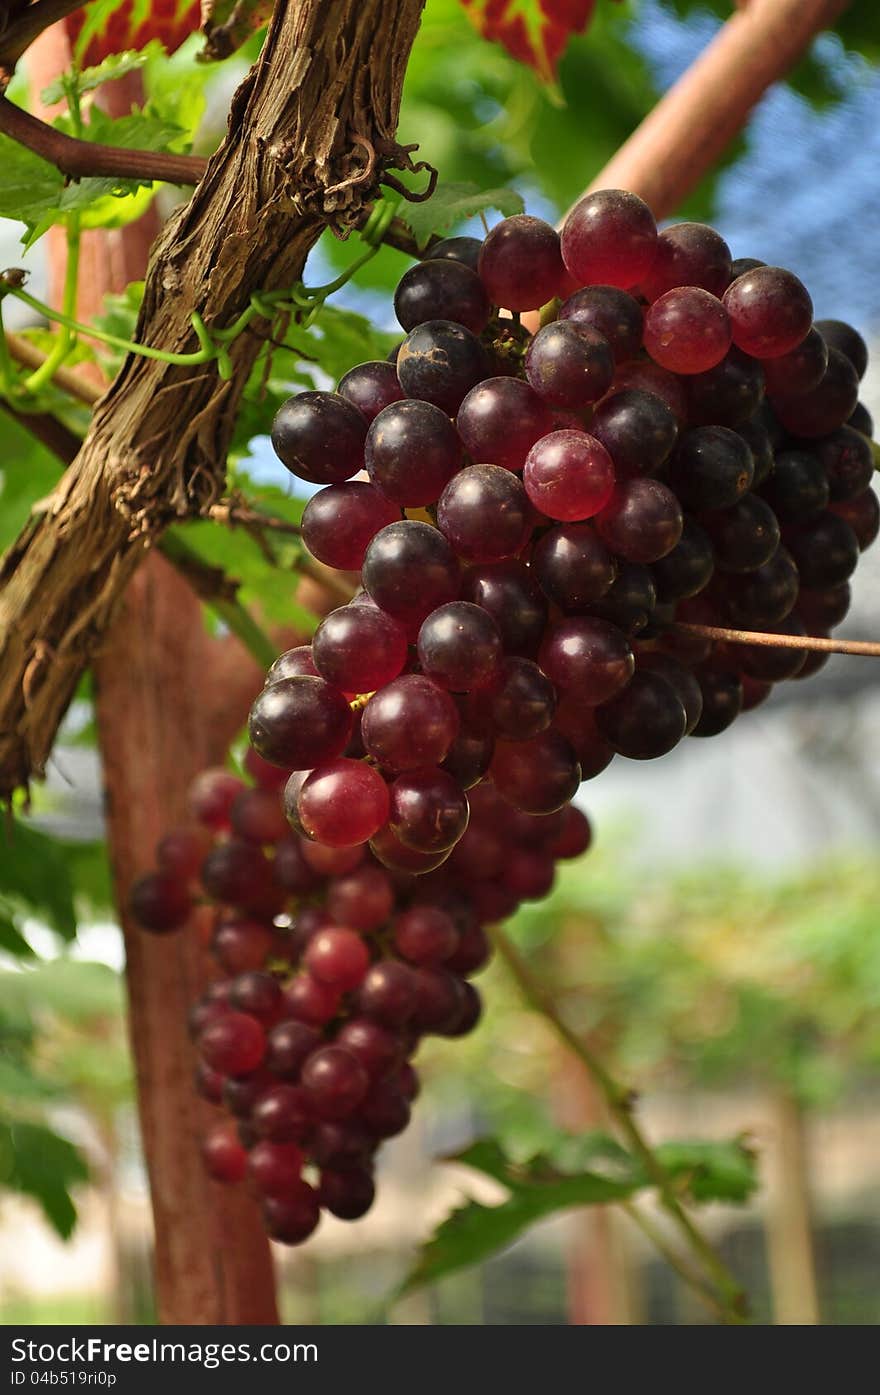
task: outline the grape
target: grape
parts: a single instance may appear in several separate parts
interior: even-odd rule
[[[199,1048],[202,1059],[211,1068],[224,1075],[237,1076],[245,1075],[254,1070],[263,1062],[266,1046],[266,1038],[262,1027],[253,1017],[238,1011],[229,1011],[207,1023],[199,1037]]]
[[[639,670],[657,673],[669,683],[684,708],[686,720],[685,735],[690,734],[702,715],[703,698],[701,687],[693,673],[668,655],[660,653],[652,653],[639,656]]]
[[[367,1017],[352,1017],[341,1027],[335,1042],[358,1059],[371,1081],[393,1075],[404,1061],[404,1045],[400,1036]]]
[[[306,1093],[300,1086],[288,1084],[277,1084],[266,1090],[259,1096],[250,1114],[250,1121],[259,1136],[274,1143],[302,1143],[315,1120]]]
[[[447,483],[461,466],[463,459],[461,442],[447,415],[428,401],[405,400],[393,404],[378,415],[370,427],[366,440],[365,461],[372,482],[388,498],[405,508],[434,503]]]
[[[297,804],[300,823],[307,836],[329,848],[349,848],[362,844],[375,834],[388,819],[389,799],[387,786],[378,772],[364,762],[343,757],[318,765],[310,772],[300,788]]]
[[[708,226],[698,223],[686,222],[671,226],[659,234],[655,256],[648,274],[640,281],[639,291],[650,302],[655,301],[674,288],[697,286],[719,298],[729,285],[731,277],[731,258],[729,246],[720,235]]]
[[[562,696],[554,721],[555,728],[561,732],[571,746],[581,766],[583,780],[594,778],[611,763],[614,753],[598,732],[595,720],[595,709],[586,706],[579,701],[576,691],[572,690]]]
[[[586,327],[582,328],[567,320],[558,320],[539,329],[529,343],[524,362],[527,380],[544,402],[553,407],[580,409],[598,400],[608,391],[614,377],[614,362],[608,341],[597,331]]]
[[[657,594],[651,570],[644,564],[625,561],[619,568],[617,577],[608,591],[600,601],[591,603],[588,608],[590,613],[615,625],[629,635],[645,628],[650,621],[657,602]]]
[[[478,267],[480,277],[492,304],[514,312],[539,309],[556,295],[564,278],[559,234],[543,220],[526,215],[516,215],[500,222],[489,232],[481,248]]]
[[[468,236],[459,236],[439,240],[429,247],[429,255],[432,260],[443,259],[448,259],[459,262],[474,271],[478,270],[478,262],[482,244],[480,239]]]
[[[192,902],[186,883],[164,872],[148,873],[136,880],[131,889],[129,900],[131,913],[143,929],[156,933],[166,933],[180,928],[188,919],[192,909]]]
[[[203,863],[201,877],[203,885],[210,896],[217,901],[245,908],[260,907],[266,888],[271,882],[270,866],[260,847],[239,839],[231,839],[214,847]]]
[[[769,360],[765,366],[733,346],[718,364],[709,370],[689,376],[686,383],[689,420],[692,425],[718,424],[737,428],[749,419],[760,406],[764,395],[765,374],[770,363],[777,363],[783,360]]]
[[[244,1178],[247,1168],[247,1154],[232,1129],[225,1125],[216,1125],[202,1141],[201,1154],[206,1171],[216,1181],[229,1184],[240,1182]]]
[[[742,573],[753,571],[769,562],[779,545],[780,531],[776,515],[765,500],[748,493],[730,508],[703,517],[703,523],[711,539],[718,569]]]
[[[466,328],[447,319],[434,319],[421,324],[409,333],[401,346],[397,361],[398,377],[406,396],[432,403],[453,416],[472,387],[488,375],[488,358],[480,341]]]
[[[403,398],[395,366],[384,360],[373,360],[358,365],[345,374],[339,383],[338,393],[362,413],[370,423],[385,407]]]
[[[733,342],[742,350],[760,359],[771,359],[791,352],[805,339],[812,325],[812,302],[806,288],[792,273],[779,267],[763,266],[748,271],[732,282],[724,294],[723,303],[730,317]]]
[[[463,589],[465,598],[480,606],[492,616],[499,630],[505,652],[529,657],[536,653],[546,622],[548,610],[547,603],[531,572],[521,561],[510,559],[471,568],[465,575]]]
[[[601,443],[612,458],[617,475],[654,475],[667,460],[675,444],[678,433],[676,418],[665,402],[653,393],[635,388],[628,388],[610,395],[597,405],[590,423],[590,433]]]
[[[304,840],[302,846],[303,855],[311,868],[323,877],[333,877],[345,875],[360,865],[364,856],[364,848],[358,846],[341,848],[325,846],[320,843]]]
[[[733,260],[731,268],[731,282],[747,272],[768,264],[758,259],[748,257],[738,258]]]
[[[275,416],[271,431],[272,445],[279,458],[291,473],[310,483],[324,485],[339,483],[350,478],[363,468],[367,420],[356,407],[336,393],[308,391],[298,394],[285,402]]]
[[[666,604],[697,595],[707,585],[714,571],[715,557],[712,541],[703,527],[691,515],[684,515],[682,536],[673,549],[662,558],[653,563],[651,569],[658,599]]]
[[[712,668],[699,670],[697,674],[703,697],[703,707],[700,719],[689,735],[695,737],[705,737],[717,735],[731,725],[742,709],[743,694],[741,681],[737,675]]]
[[[299,1244],[309,1237],[317,1227],[320,1219],[320,1205],[318,1195],[310,1185],[302,1181],[294,1194],[278,1197],[268,1196],[263,1205],[263,1216],[267,1232],[272,1239],[284,1244]]]
[[[649,477],[636,477],[618,482],[608,503],[596,517],[596,528],[606,545],[614,552],[630,561],[642,563],[655,562],[669,553],[679,541],[683,527],[683,515],[676,496],[661,482]]]
[[[416,1006],[416,983],[410,966],[391,960],[372,965],[358,991],[357,1002],[360,1013],[386,1026],[394,1028],[403,1026],[410,1021]]]
[[[426,676],[412,674],[396,679],[374,695],[365,706],[362,722],[362,733],[366,749],[384,768],[400,772],[426,765],[439,765],[446,756],[458,730],[459,716],[452,698]]]
[[[641,348],[643,328],[643,311],[637,300],[618,287],[593,284],[576,292],[563,303],[559,311],[559,319],[574,324],[576,328],[598,331],[608,342],[616,365],[634,358]]]
[[[218,924],[211,943],[212,951],[223,968],[231,975],[249,970],[262,968],[273,946],[274,938],[271,929],[257,921],[238,917]]]
[[[449,857],[449,867],[458,876],[468,881],[501,875],[506,861],[507,850],[500,831],[473,821]]]
[[[301,523],[303,541],[310,552],[325,565],[343,570],[360,570],[367,546],[374,535],[383,527],[399,519],[400,509],[372,485],[361,481],[350,481],[320,490],[306,505]]]
[[[413,970],[416,987],[416,1002],[413,1024],[419,1032],[443,1034],[445,1029],[454,1025],[462,1009],[464,996],[461,981],[449,971],[439,967],[420,966]]]
[[[585,705],[595,706],[609,699],[629,682],[634,670],[634,658],[629,644],[621,631],[604,620],[585,617],[573,617],[562,621],[548,630],[539,653],[540,666],[554,684],[561,689],[574,688]]]
[[[499,734],[510,740],[527,740],[545,730],[553,720],[557,703],[554,686],[532,661],[519,657],[511,657],[504,661],[500,682],[493,694],[492,715],[495,727]]]
[[[424,621],[419,632],[417,647],[418,656],[423,672],[441,686],[459,693],[486,686],[496,678],[502,654],[501,635],[494,621],[487,611],[470,602],[458,601],[437,608]]]
[[[222,1104],[224,1077],[201,1062],[199,1062],[194,1073],[194,1083],[196,1091],[203,1099],[213,1104]]]
[[[462,982],[460,986],[463,998],[455,1022],[445,1028],[442,1035],[453,1038],[464,1036],[474,1029],[482,1016],[482,999],[478,991],[469,982]]]
[[[477,972],[487,964],[491,956],[491,945],[481,925],[472,925],[461,934],[455,952],[446,960],[446,967],[458,975],[468,976]]]
[[[851,588],[848,582],[843,582],[835,586],[816,591],[801,586],[797,602],[798,613],[813,634],[818,630],[827,631],[839,625],[848,614],[851,602]]]
[[[876,494],[869,488],[851,499],[833,503],[830,510],[843,519],[852,529],[857,539],[860,551],[866,550],[876,539],[880,530],[880,507]]]
[[[616,374],[614,389],[615,393],[631,388],[652,393],[664,401],[680,426],[687,420],[688,408],[685,386],[675,375],[648,359],[639,359],[623,365]]]
[[[264,761],[252,747],[248,746],[244,754],[242,763],[245,771],[254,781],[261,790],[267,790],[277,793],[284,785],[288,776],[287,772]]]
[[[438,606],[457,598],[461,586],[459,565],[447,542],[439,531],[427,523],[405,520],[386,526],[371,541],[366,551],[362,572],[363,583],[370,596],[379,607],[401,621],[410,632],[416,631],[430,612]]]
[[[248,727],[250,741],[262,757],[271,763],[292,770],[312,768],[316,763],[331,760],[343,750],[351,733],[352,715],[344,694],[320,678],[304,676],[281,680],[264,689],[251,708]]]
[[[327,909],[332,918],[339,924],[365,932],[377,929],[390,917],[394,904],[394,888],[388,875],[382,868],[366,863],[343,876],[334,878],[327,890]]]
[[[817,386],[810,392],[796,396],[774,399],[774,409],[783,427],[795,436],[812,438],[832,432],[845,423],[858,403],[858,377],[849,360],[833,347],[829,352],[828,363],[825,373]]]
[[[767,391],[773,397],[785,397],[809,392],[819,384],[827,368],[828,360],[828,345],[814,325],[799,345],[788,353],[773,359],[764,360],[764,369]]]
[[[535,545],[532,555],[532,570],[547,597],[564,610],[578,611],[606,594],[618,574],[615,560],[589,524],[570,524],[547,530]]]
[[[657,254],[658,239],[655,221],[648,206],[634,194],[620,190],[602,190],[589,194],[580,201],[566,218],[561,237],[562,256],[567,270],[578,285],[601,284],[627,288],[642,282],[651,269]]]
[[[734,504],[751,486],[754,475],[754,464],[749,446],[739,434],[724,426],[704,426],[685,432],[681,438],[671,466],[670,477],[677,494],[684,505],[699,511],[715,510]]]
[[[571,430],[561,430],[544,437],[529,451],[523,476],[526,492],[533,505],[546,515],[564,522],[581,521],[596,514],[608,503],[614,488],[614,469],[612,460],[603,446],[588,433]]]
[[[210,839],[203,828],[183,826],[169,830],[160,840],[156,848],[156,860],[159,871],[182,882],[192,881],[197,878],[201,863],[210,844]]]
[[[851,576],[858,562],[859,550],[857,537],[848,523],[836,514],[825,512],[816,518],[799,525],[786,534],[786,542],[796,565],[803,585],[813,589],[822,589],[842,583]]]
[[[722,302],[708,292],[692,286],[682,286],[667,292],[652,304],[645,317],[644,344],[652,359],[668,370],[680,374],[694,374],[706,372],[718,365],[727,353],[731,342],[730,320]]]
[[[812,442],[811,450],[821,464],[828,481],[831,500],[836,503],[852,499],[861,494],[869,487],[874,475],[874,463],[871,445],[860,433],[847,426],[842,426],[837,430]]]
[[[397,915],[394,922],[393,940],[396,951],[412,964],[436,966],[451,958],[459,947],[459,938],[452,920],[440,909],[430,906],[413,906]]]
[[[389,824],[394,834],[406,846],[420,853],[437,853],[451,848],[463,834],[468,822],[468,801],[457,781],[445,771],[430,766],[400,774],[391,786]]]
[[[316,1027],[294,1019],[289,1019],[276,1024],[269,1033],[267,1041],[266,1063],[273,1074],[284,1080],[294,1081],[298,1079],[301,1067],[306,1058],[317,1046],[322,1038]]]
[[[801,522],[817,515],[827,507],[830,497],[828,481],[821,463],[812,452],[801,450],[789,450],[777,454],[772,473],[763,486],[762,493],[784,523]]]
[[[631,759],[652,759],[666,754],[674,748],[685,734],[687,722],[685,708],[674,688],[661,674],[641,669],[635,673],[627,686],[608,702],[597,708],[595,715],[598,731],[615,752]]]
[[[730,658],[734,659],[743,673],[759,681],[775,683],[796,678],[807,659],[807,651],[790,648],[776,648],[745,644],[734,644],[729,647]],[[786,620],[773,627],[772,632],[788,635],[804,635],[806,631],[803,622],[795,616],[789,616]]]
[[[554,860],[549,854],[525,848],[516,848],[512,853],[506,872],[506,884],[517,896],[521,900],[534,900],[541,899],[549,894],[555,881],[555,871]]]
[[[320,1119],[333,1121],[344,1119],[353,1113],[366,1094],[369,1084],[369,1078],[361,1062],[350,1052],[341,1047],[330,1045],[321,1047],[308,1057],[302,1068],[301,1080],[311,1106]]]
[[[852,326],[839,320],[828,319],[818,321],[815,327],[829,348],[840,352],[849,360],[859,379],[864,378],[868,363],[868,351],[864,339]]]
[[[522,471],[529,450],[534,443],[553,429],[552,419],[548,408],[529,384],[512,377],[491,377],[474,387],[463,400],[456,419],[458,433],[472,459],[479,463],[490,463],[515,472]]]
[[[231,823],[233,832],[240,838],[262,845],[276,843],[287,834],[288,828],[279,801],[277,790],[255,788],[243,790],[236,798],[231,809]]]
[[[397,1087],[394,1081],[384,1081],[376,1084],[366,1098],[361,1110],[361,1118],[368,1131],[377,1139],[393,1137],[404,1131],[410,1120],[410,1111],[409,1104]]]
[[[319,982],[341,992],[356,988],[363,980],[370,963],[370,955],[364,940],[355,931],[340,927],[331,927],[318,931],[310,940],[303,956],[303,962],[309,973]]]
[[[371,1208],[375,1195],[374,1181],[369,1171],[362,1168],[348,1168],[342,1171],[322,1170],[318,1192],[320,1205],[341,1219],[352,1220],[360,1218]]]
[[[863,403],[857,402],[856,406],[847,421],[852,428],[871,439],[874,433],[874,426],[873,419]]]
[[[212,830],[218,831],[228,828],[231,808],[236,797],[246,787],[241,779],[221,767],[214,767],[201,772],[190,785],[187,798],[189,812],[195,821]]]
[[[282,991],[279,982],[269,974],[251,970],[236,976],[230,985],[229,1004],[237,1010],[248,1013],[266,1027],[273,1025],[280,1013],[282,1005]]]
[[[773,689],[772,683],[754,679],[744,674],[741,677],[743,693],[742,713],[750,711],[759,706],[769,697]]]
[[[268,687],[285,679],[299,677],[319,677],[318,672],[314,664],[311,645],[300,645],[281,654],[273,663],[267,673],[264,686]]]
[[[265,1197],[284,1198],[296,1196],[302,1184],[300,1174],[304,1159],[301,1149],[294,1142],[271,1142],[263,1139],[251,1149],[248,1161],[248,1173],[257,1190]]]
[[[423,853],[409,847],[400,840],[389,826],[384,826],[370,841],[370,848],[375,858],[391,871],[411,875],[423,875],[436,869],[449,858],[449,848],[433,853]]]
[[[429,258],[410,267],[399,281],[394,297],[395,313],[403,329],[409,331],[429,320],[448,320],[462,325],[478,336],[488,323],[491,308],[482,283],[476,272],[457,260],[446,258]]]
[[[331,612],[317,628],[312,643],[314,663],[321,677],[335,687],[348,692],[371,692],[397,677],[405,666],[408,655],[407,637],[403,626],[391,616],[373,607],[348,605]]]
[[[528,740],[515,742],[499,741],[496,746],[491,769],[492,778],[501,796],[516,808],[532,814],[549,814],[563,807],[574,795],[580,782],[580,768],[573,750],[561,732],[551,728]]]
[[[304,973],[296,976],[285,988],[285,1011],[291,1018],[314,1027],[321,1027],[334,1018],[339,1010],[339,993],[336,988],[318,981],[309,974]]]
[[[265,1065],[240,1077],[225,1079],[223,1087],[223,1103],[239,1120],[247,1121],[259,1097],[275,1083]]]
[[[746,575],[734,579],[727,591],[726,600],[731,618],[736,624],[756,626],[775,624],[784,619],[792,610],[797,600],[799,584],[798,569],[791,554],[781,545],[772,559],[765,565]]]
[[[480,782],[488,771],[494,747],[494,734],[486,728],[470,726],[462,724],[456,737],[440,767],[455,778],[462,789],[467,790]]]
[[[450,481],[440,498],[437,509],[438,526],[449,544],[463,560],[476,563],[501,561],[520,551],[531,532],[531,513],[527,496],[519,479],[508,470],[489,464],[477,464],[464,469]]]

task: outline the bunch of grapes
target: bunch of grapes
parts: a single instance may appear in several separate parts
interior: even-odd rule
[[[488,786],[482,787],[453,866],[421,875],[387,868],[366,846],[328,846],[291,830],[285,813],[284,774],[249,750],[245,764],[252,784],[221,768],[202,772],[190,791],[191,824],[168,831],[156,849],[157,868],[140,879],[132,890],[132,911],[145,929],[162,934],[195,922],[202,928],[218,973],[191,1013],[190,1028],[198,1051],[197,1092],[233,1117],[212,1127],[202,1142],[207,1173],[224,1183],[246,1182],[261,1200],[266,1229],[272,1238],[291,1245],[304,1241],[318,1224],[322,1208],[345,1220],[359,1219],[373,1203],[373,1161],[382,1141],[404,1130],[420,1083],[411,1059],[424,1036],[460,1037],[473,1029],[481,1016],[481,996],[470,981],[491,956],[484,925],[508,914],[524,899],[547,894],[557,859],[581,854],[591,842],[586,817],[571,806],[548,818],[518,813]]]
[[[581,200],[559,233],[527,215],[502,220],[484,239],[446,238],[401,277],[394,306],[406,336],[388,360],[359,364],[332,391],[301,392],[282,406],[271,430],[275,452],[295,476],[319,487],[303,513],[303,540],[319,562],[360,578],[350,601],[325,617],[311,641],[278,658],[250,712],[251,771],[258,781],[215,821],[195,802],[220,841],[178,875],[160,848],[160,871],[139,887],[137,913],[147,928],[166,929],[190,915],[194,874],[220,907],[212,942],[224,972],[237,976],[197,1008],[203,1093],[222,1097],[240,1116],[238,1137],[221,1131],[207,1149],[213,1176],[249,1174],[264,1198],[269,1234],[294,1242],[312,1231],[322,1203],[338,1215],[361,1215],[373,1193],[368,1169],[377,1141],[404,1126],[416,1081],[409,1059],[425,1031],[457,1036],[475,1025],[481,1005],[467,978],[489,954],[484,928],[551,890],[555,862],[589,846],[589,826],[570,801],[617,756],[640,760],[666,755],[686,736],[714,736],[767,697],[774,683],[814,673],[826,657],[803,649],[715,641],[700,631],[708,625],[792,636],[829,633],[848,612],[850,575],[879,530],[868,415],[857,396],[867,357],[860,335],[840,321],[813,322],[809,293],[791,272],[732,255],[711,227],[686,222],[659,233],[647,205],[627,192],[606,189]],[[521,315],[539,310],[542,324],[530,334]],[[317,1191],[301,1168],[321,1168]]]

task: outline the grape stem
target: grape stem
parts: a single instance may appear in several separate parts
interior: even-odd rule
[[[758,632],[686,622],[674,622],[669,628],[674,632],[683,632],[711,639],[765,647],[784,648],[873,657],[880,657],[880,642],[839,639]]]
[[[77,400],[92,407],[102,397],[103,389],[69,368],[60,367],[55,370],[52,379],[53,385]],[[10,358],[21,366],[34,370],[39,369],[46,360],[46,355],[27,339],[11,331],[5,331],[4,344]]]
[[[678,1197],[672,1180],[647,1141],[633,1115],[634,1092],[613,1077],[602,1061],[560,1015],[550,995],[520,952],[500,927],[493,927],[491,932],[494,943],[529,1004],[546,1019],[556,1034],[582,1064],[599,1087],[612,1117],[656,1188],[661,1204],[675,1223],[682,1236],[710,1279],[717,1296],[716,1308],[723,1322],[729,1325],[741,1325],[748,1321],[746,1295],[738,1281],[683,1207]]]

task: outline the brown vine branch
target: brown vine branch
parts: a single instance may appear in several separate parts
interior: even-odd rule
[[[0,34],[0,91],[3,87],[3,69],[7,80],[18,61],[26,50],[43,31],[84,5],[84,0],[34,0],[6,30]]]
[[[685,622],[674,622],[670,628],[674,631],[680,631],[716,640],[774,648],[783,648],[873,657],[880,657],[880,642],[778,634],[728,628]]]
[[[30,114],[4,96],[0,96],[0,131],[53,165],[68,178],[105,177],[146,181],[162,181],[183,185],[196,185],[205,173],[209,162],[202,157],[160,152],[126,149],[78,139],[58,130]]]
[[[52,379],[53,384],[74,398],[92,407],[101,398],[103,390],[77,372],[63,366],[55,370]],[[34,370],[42,366],[46,357],[37,347],[24,337],[7,331],[5,336],[7,348],[12,359],[21,366]]]
[[[656,1188],[662,1205],[676,1225],[683,1239],[710,1279],[716,1291],[715,1309],[726,1324],[739,1325],[747,1321],[746,1295],[738,1281],[683,1207],[671,1179],[642,1132],[633,1115],[634,1093],[614,1078],[605,1065],[559,1013],[551,996],[519,951],[501,928],[493,927],[492,939],[528,1003],[545,1018],[556,1034],[586,1069],[601,1091],[610,1114]]]

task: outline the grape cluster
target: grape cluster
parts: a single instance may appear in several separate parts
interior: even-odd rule
[[[136,913],[147,929],[172,929],[190,916],[194,875],[219,908],[211,944],[228,977],[197,1009],[202,1089],[237,1112],[240,1132],[212,1134],[206,1157],[213,1176],[249,1176],[264,1197],[269,1234],[294,1242],[312,1231],[322,1204],[338,1215],[360,1215],[371,1199],[370,1162],[378,1140],[403,1128],[417,1081],[409,1059],[424,1032],[458,1035],[476,1024],[481,1003],[468,978],[489,953],[484,927],[551,889],[555,862],[589,846],[589,824],[570,804],[579,787],[619,756],[640,760],[664,756],[686,736],[715,736],[768,695],[774,683],[814,673],[826,657],[803,649],[715,641],[679,622],[789,635],[828,634],[847,614],[851,572],[879,531],[868,415],[857,396],[867,357],[861,336],[840,321],[813,322],[809,293],[791,272],[753,260],[734,261],[724,240],[708,226],[685,222],[659,233],[648,207],[631,193],[608,189],[583,198],[558,232],[525,214],[502,221],[484,238],[446,238],[401,277],[394,306],[406,336],[387,360],[359,364],[331,391],[302,392],[281,406],[271,430],[276,454],[296,477],[319,486],[302,516],[303,541],[319,562],[361,578],[352,600],[324,617],[312,640],[277,659],[249,716],[251,789],[227,795],[229,776],[207,775],[194,811],[216,838],[177,874],[174,847],[197,847],[191,830],[159,851],[159,870],[136,888]],[[541,310],[541,326],[529,334],[521,314]],[[302,1165],[321,1169],[317,1188],[302,1176]]]
[[[247,1182],[260,1201],[269,1236],[292,1245],[312,1234],[324,1209],[347,1221],[362,1217],[374,1200],[374,1159],[381,1142],[405,1129],[420,1080],[410,1060],[424,1036],[460,1037],[473,1029],[482,1014],[481,997],[469,979],[487,963],[491,946],[483,926],[550,890],[556,859],[579,855],[590,844],[590,824],[571,806],[546,819],[515,811],[488,785],[482,786],[452,866],[420,876],[387,867],[366,847],[329,845],[292,831],[285,814],[284,774],[250,750],[245,763],[252,784],[221,768],[204,771],[189,793],[192,822],[168,832],[156,848],[157,867],[132,887],[132,909],[143,928],[161,935],[195,922],[203,929],[218,974],[191,1012],[190,1027],[198,1052],[196,1083],[199,1094],[232,1116],[211,1128],[202,1141],[206,1171],[221,1183]]]

